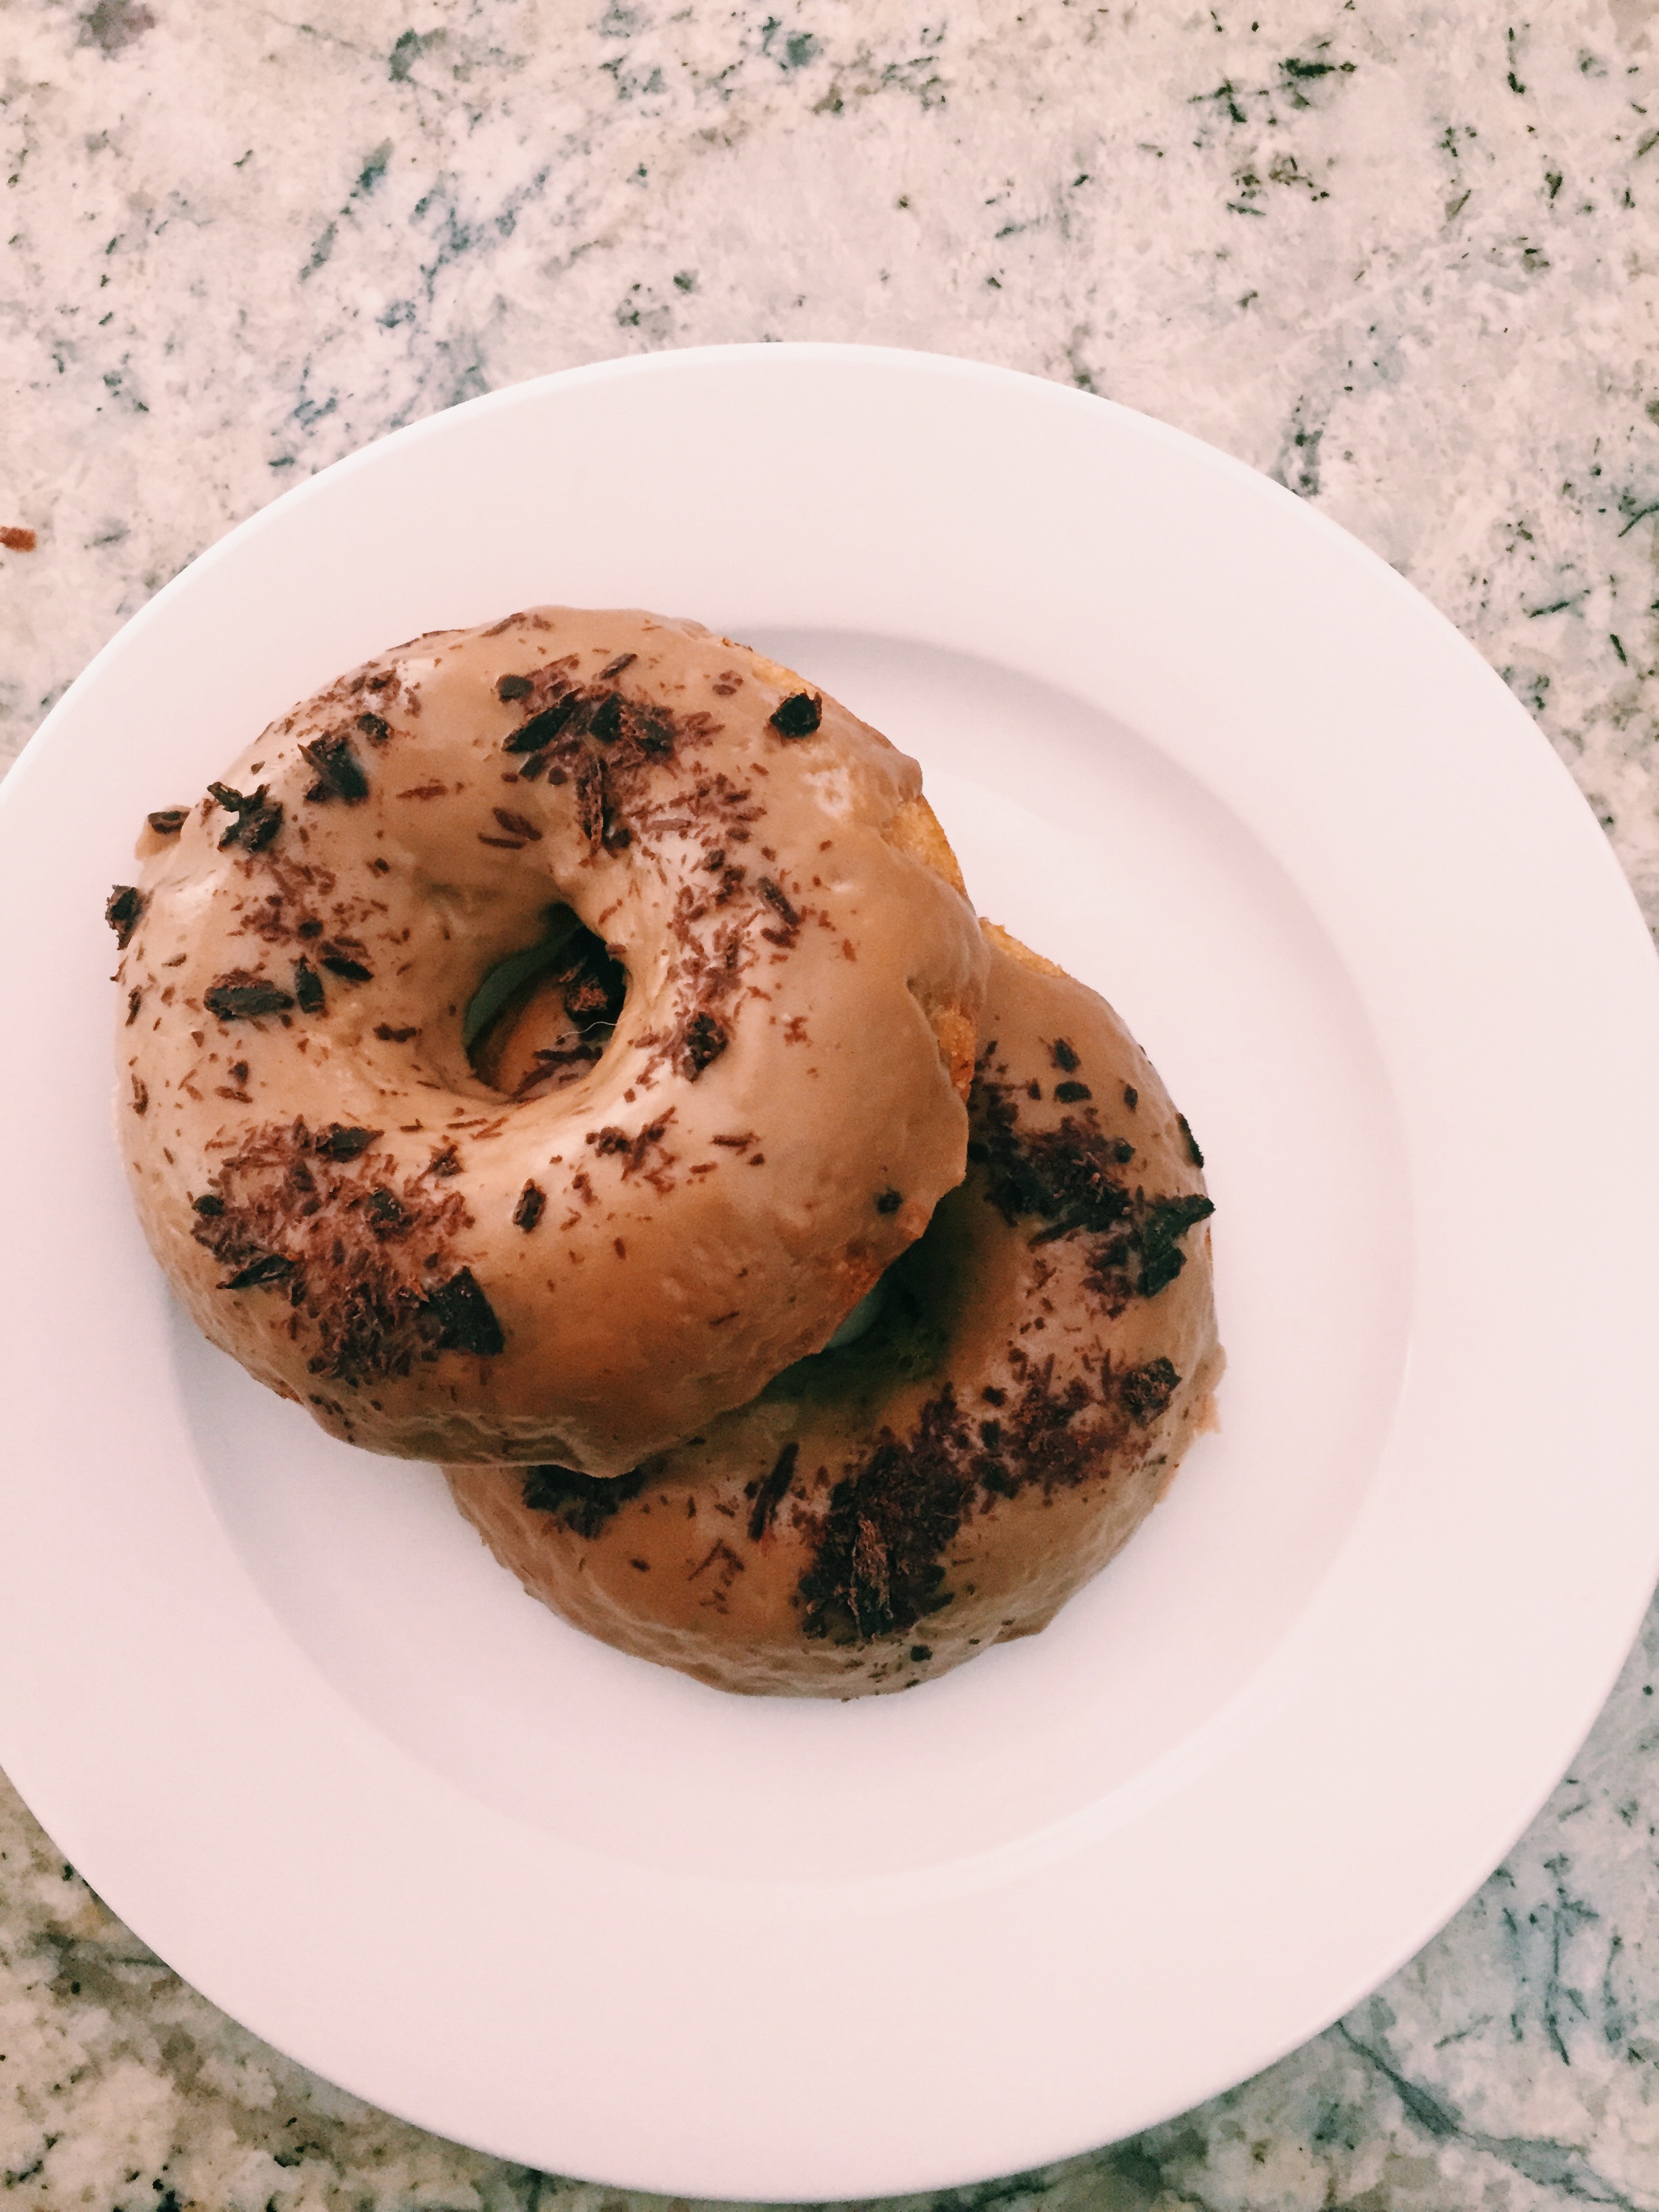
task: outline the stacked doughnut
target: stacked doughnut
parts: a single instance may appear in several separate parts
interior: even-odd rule
[[[845,1696],[908,1686],[1045,1621],[1124,1541],[1165,1487],[1218,1376],[1200,1155],[1150,1066],[1102,1000],[975,917],[914,762],[793,672],[688,622],[541,607],[482,629],[432,634],[367,663],[276,723],[203,795],[149,817],[137,883],[116,887],[107,913],[121,947],[118,1116],[131,1187],[151,1249],[204,1333],[337,1436],[380,1452],[441,1461],[459,1506],[529,1590],[605,1640],[731,1690]]]

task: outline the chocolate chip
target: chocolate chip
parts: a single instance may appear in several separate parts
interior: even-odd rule
[[[1204,1156],[1184,1115],[1177,1115],[1177,1121],[1184,1139],[1190,1162],[1194,1166],[1201,1170],[1205,1164]]]
[[[402,1043],[417,1034],[417,1025],[411,1025],[395,1027],[384,1022],[374,1025],[374,1035],[380,1040]]]
[[[526,1231],[532,1231],[536,1227],[544,1211],[546,1198],[544,1191],[534,1181],[527,1181],[520,1195],[512,1216],[514,1224]]]
[[[498,699],[504,702],[510,702],[529,696],[534,688],[531,678],[522,674],[507,674],[499,678],[495,688]]]
[[[1050,1048],[1054,1064],[1066,1073],[1070,1073],[1080,1065],[1078,1054],[1068,1040],[1060,1036],[1054,1040]]]
[[[382,716],[372,712],[366,712],[357,716],[356,728],[376,744],[384,743],[391,734],[391,726]]]
[[[902,1194],[897,1189],[889,1187],[878,1194],[874,1200],[875,1209],[883,1215],[890,1215],[897,1211],[902,1202]]]
[[[148,825],[157,836],[170,836],[179,834],[188,814],[188,808],[174,807],[151,811],[147,817]]]
[[[1059,1103],[1067,1104],[1090,1100],[1093,1095],[1089,1086],[1077,1080],[1066,1080],[1056,1085],[1054,1093],[1054,1099]]]
[[[216,1218],[222,1215],[225,1211],[225,1202],[222,1197],[213,1193],[205,1193],[191,1200],[191,1205],[195,1213],[204,1218]]]
[[[768,720],[781,737],[793,739],[805,738],[817,732],[822,721],[822,695],[801,692],[785,697]]]
[[[143,914],[146,902],[144,896],[135,886],[118,884],[112,888],[106,904],[105,919],[117,934],[118,947],[125,951]]]

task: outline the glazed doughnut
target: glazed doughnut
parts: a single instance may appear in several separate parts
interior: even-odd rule
[[[883,1282],[866,1333],[792,1367],[757,1397],[620,1480],[597,1482],[563,1468],[449,1467],[451,1492],[492,1551],[532,1595],[603,1640],[730,1691],[847,1697],[905,1688],[948,1670],[992,1644],[1035,1633],[1121,1547],[1165,1490],[1193,1434],[1208,1423],[1219,1372],[1201,1156],[1152,1066],[1103,1000],[996,930],[988,930],[994,960],[971,1107],[970,1170]]]
[[[401,1456],[546,1462],[615,1475],[690,1432],[823,1344],[961,1178],[986,954],[951,852],[922,799],[916,764],[791,672],[690,623],[544,607],[477,630],[434,633],[370,662],[271,726],[198,803],[151,817],[139,881],[112,894],[109,917],[122,943],[119,1119],[132,1188],[151,1248],[208,1337],[345,1440]],[[472,1029],[502,978],[536,1006],[538,1050],[515,1062]]]

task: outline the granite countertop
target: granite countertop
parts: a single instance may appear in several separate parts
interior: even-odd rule
[[[204,9],[173,0],[10,0],[0,8],[0,758],[9,757],[95,648],[188,559],[286,485],[394,426],[529,374],[618,353],[713,341],[819,337],[917,345],[1013,365],[1119,398],[1194,431],[1276,477],[1377,548],[1468,634],[1532,711],[1577,779],[1650,915],[1658,915],[1659,8],[1655,0],[1553,0],[1528,21],[1485,0],[1022,0],[432,1]],[[1328,2033],[1255,2081],[1130,2144],[942,2202],[1212,2212],[1516,2212],[1584,2202],[1659,2212],[1659,1613],[1573,1770],[1504,1865],[1421,1956]],[[107,1913],[0,1782],[0,2195],[7,2206],[228,2212],[629,2205],[624,2196],[503,2166],[379,2115],[264,2048],[181,1984]]]

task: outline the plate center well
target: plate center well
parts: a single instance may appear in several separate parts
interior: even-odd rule
[[[1376,1466],[1403,1366],[1409,1299],[1410,1194],[1388,1083],[1362,1007],[1324,933],[1268,854],[1194,778],[1103,714],[1029,679],[967,657],[859,635],[760,632],[748,641],[809,673],[919,758],[980,910],[1110,998],[1151,1054],[1206,1151],[1222,1336],[1229,1354],[1219,1435],[1200,1440],[1166,1500],[1121,1558],[1043,1633],[915,1692],[847,1705],[732,1698],[589,1642],[525,1596],[453,1510],[436,1471],[353,1452],[261,1389],[178,1321],[175,1358],[204,1482],[267,1601],[339,1692],[416,1758],[514,1816],[609,1854],[732,1878],[865,1875],[948,1861],[1009,1843],[1111,1795],[1184,1742],[1245,1684],[1304,1608],[1349,1529]]]

